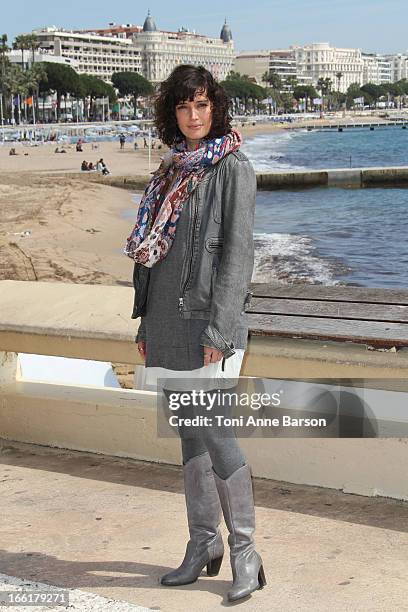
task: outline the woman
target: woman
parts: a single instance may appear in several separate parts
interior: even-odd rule
[[[225,377],[238,377],[247,342],[248,326],[244,309],[251,295],[248,290],[253,268],[253,224],[256,190],[255,173],[246,156],[239,151],[242,136],[231,127],[228,98],[224,90],[203,67],[179,65],[161,85],[155,103],[156,125],[159,139],[170,148],[148,185],[139,206],[136,225],[127,241],[125,253],[135,260],[134,273],[135,300],[132,318],[142,317],[137,336],[138,349],[145,362],[144,375],[145,388],[154,386],[158,378],[197,378],[217,381]],[[228,595],[230,602],[244,597],[265,584],[262,560],[254,545],[255,516],[250,468],[234,436],[216,437],[211,427],[203,427],[197,437],[190,437],[181,431],[184,483],[190,537],[182,565],[161,578],[161,585],[174,586],[195,582],[206,565],[208,575],[215,576],[219,572],[224,550],[219,526],[223,512],[228,530],[233,583]]]

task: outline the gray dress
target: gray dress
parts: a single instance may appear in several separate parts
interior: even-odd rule
[[[185,319],[180,316],[178,305],[182,268],[185,257],[192,210],[192,197],[190,196],[185,202],[178,222],[174,241],[166,257],[151,268],[146,307],[146,313],[142,320],[140,331],[137,338],[146,342],[146,356],[145,367],[160,367],[180,371],[188,371],[203,367],[204,348],[200,343],[200,335],[209,323],[207,319]],[[248,330],[247,326],[237,328],[233,340],[236,349],[246,349]]]

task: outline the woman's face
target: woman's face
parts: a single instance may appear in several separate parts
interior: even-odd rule
[[[205,92],[206,91],[196,92],[193,102],[189,100],[181,102],[176,105],[175,112],[177,123],[180,130],[186,138],[188,145],[193,146],[201,139],[208,135],[210,131],[212,122],[212,105]]]

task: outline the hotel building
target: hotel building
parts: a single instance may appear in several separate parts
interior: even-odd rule
[[[240,73],[245,74],[262,86],[266,86],[263,77],[266,71],[273,71],[281,77],[283,85],[282,91],[290,90],[289,82],[294,79],[300,84],[312,84],[316,87],[320,78],[329,78],[332,82],[332,89],[346,92],[349,86],[354,83],[361,85],[366,83],[383,84],[392,83],[402,79],[408,79],[408,54],[380,54],[363,52],[359,49],[330,47],[329,43],[314,43],[306,46],[292,46],[288,49],[282,50],[245,51],[236,56],[234,63],[234,70]]]
[[[85,73],[96,76],[109,82],[113,73],[122,71],[141,72],[142,61],[140,49],[134,46],[131,39],[84,32],[75,32],[53,27],[47,27],[35,31],[41,50],[58,57],[68,58],[75,63],[78,73]]]
[[[262,86],[267,86],[267,82],[263,80],[265,73],[272,72],[278,74],[282,81],[282,92],[291,90],[291,83],[294,79],[300,84],[310,84],[311,80],[308,76],[301,76],[298,74],[295,55],[293,50],[289,49],[284,50],[244,51],[235,57],[234,66],[233,70],[243,75],[247,75],[258,84]]]
[[[246,75],[253,81],[262,86],[266,86],[266,83],[263,79],[264,74],[268,72],[269,68],[269,62],[270,52],[266,50],[264,51],[243,51],[234,58],[233,71],[242,75]]]
[[[205,66],[219,80],[223,80],[232,69],[234,57],[234,47],[231,30],[227,23],[223,25],[219,38],[212,38],[181,27],[176,33],[158,30],[150,12],[145,20],[143,27],[130,24],[118,26],[112,23],[106,29],[73,31],[54,27],[47,27],[33,31],[38,37],[41,50],[45,53],[69,59],[75,64],[79,73],[85,73],[100,77],[106,81],[110,81],[113,73],[125,71],[138,72],[154,83],[160,82],[168,76],[175,66],[186,63]]]
[[[395,82],[404,79],[408,79],[408,54],[393,54],[391,55],[385,55],[385,58],[390,62],[391,72],[391,82]]]
[[[331,47],[328,43],[313,43],[313,44],[302,46],[292,46],[295,56],[298,76],[311,78],[310,79],[315,86],[320,78],[329,78],[333,84],[333,88],[340,91],[345,92],[352,83],[362,83],[363,63],[361,49]]]
[[[361,84],[372,83],[379,85],[393,82],[391,63],[389,59],[381,55],[372,53],[362,53],[363,68]]]

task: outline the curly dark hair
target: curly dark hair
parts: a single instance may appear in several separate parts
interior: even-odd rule
[[[176,67],[165,81],[161,83],[155,99],[155,123],[159,137],[164,144],[171,146],[185,137],[178,127],[175,112],[176,106],[181,102],[188,100],[193,101],[195,94],[205,92],[212,105],[212,124],[207,138],[214,138],[222,136],[231,132],[230,99],[223,87],[216,81],[211,73],[202,66],[184,64]]]

